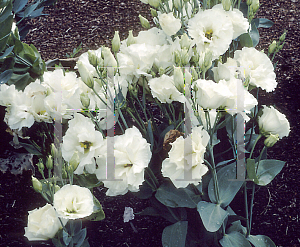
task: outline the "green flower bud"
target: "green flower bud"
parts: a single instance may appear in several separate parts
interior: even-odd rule
[[[276,51],[276,47],[277,45],[275,40],[269,45],[268,50],[268,51],[270,54],[274,53],[275,49]]]
[[[120,47],[120,42],[119,31],[115,31],[114,38],[113,36],[112,43],[112,51],[115,53],[119,51]]]
[[[254,13],[255,12],[259,9],[260,3],[259,5],[259,0],[252,0],[252,4],[251,5]]]
[[[275,143],[279,140],[279,136],[278,134],[274,135],[275,134],[271,134],[265,139],[264,144],[266,147],[270,147],[274,146]]]
[[[279,41],[283,42],[284,41],[286,37],[287,31],[286,31],[280,36]]]
[[[194,67],[191,68],[192,76],[193,80],[198,80],[199,79],[198,74],[195,69]]]
[[[226,11],[229,11],[231,7],[231,0],[222,0],[223,9]]]
[[[174,5],[177,10],[179,10],[179,8],[182,8],[181,4],[181,0],[174,0]]]
[[[114,56],[111,52],[109,48],[105,47],[103,47],[103,49],[101,51],[102,57],[103,55],[104,62],[104,66],[107,67],[117,67],[117,62]]]
[[[150,7],[150,11],[153,18],[154,16],[154,18],[158,16],[157,11],[155,9],[151,8]]]
[[[143,27],[147,29],[151,28],[150,27],[149,21],[141,15],[139,15],[140,22],[142,26]]]
[[[160,76],[161,76],[165,73],[165,69],[161,67],[160,67],[158,71]],[[155,78],[155,75],[154,76]]]
[[[212,64],[212,52],[209,50],[205,52],[205,55],[203,64],[206,70],[210,68]]]
[[[54,189],[54,193],[56,193],[59,189],[60,191],[60,187],[57,185],[55,185]]]
[[[57,157],[58,153],[57,149],[56,148],[54,143],[52,143],[50,148],[52,157]]]
[[[70,167],[72,167],[72,171],[75,171],[77,168],[80,162],[79,155],[78,156],[78,151],[75,151],[69,162]]]
[[[88,53],[88,58],[89,62],[92,66],[97,67],[98,63],[99,60],[94,51],[89,50]]]
[[[32,184],[35,191],[40,193],[41,191],[42,193],[42,183],[36,178],[32,176]]]
[[[283,44],[282,44],[277,48],[280,50],[283,48]]]
[[[46,162],[46,166],[49,170],[53,168],[53,162],[52,157],[50,154],[47,158]]]
[[[127,40],[127,44],[126,42],[127,46],[131,46],[129,45],[134,44],[136,43],[135,39],[137,38],[134,37],[132,32],[134,31],[130,30],[129,29],[129,34]]]
[[[93,88],[94,84],[94,82],[93,78],[91,74],[84,64],[83,63],[83,62],[79,60],[77,63],[78,70],[80,74],[82,80],[89,88]]]
[[[44,169],[44,165],[42,159],[40,159],[38,164],[37,165],[38,169],[41,171],[45,170]]]
[[[148,0],[149,5],[155,8],[158,8],[160,6],[161,2],[161,0]]]
[[[184,79],[182,71],[180,67],[174,67],[174,73],[173,77],[174,79],[174,83],[175,87],[179,90],[177,91],[183,92],[184,90]]]
[[[184,47],[181,51],[181,61],[183,66],[189,63],[189,57],[188,50],[185,48]]]
[[[189,38],[185,32],[181,37],[180,41],[179,41],[181,48],[184,48],[189,49],[190,46],[192,42]]]
[[[175,59],[175,63],[180,66],[181,64],[181,56],[178,50],[177,49],[174,53]]]
[[[251,5],[252,4],[252,0],[247,0],[247,5]]]
[[[90,103],[90,99],[86,93],[81,93],[80,95],[80,99],[83,107],[87,109],[89,107]]]

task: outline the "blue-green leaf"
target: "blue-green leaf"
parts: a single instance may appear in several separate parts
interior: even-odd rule
[[[14,1],[13,8],[13,12],[16,13],[20,12],[25,6],[27,4],[28,0],[17,0],[19,1]]]
[[[253,43],[253,47],[256,47],[259,42],[259,33],[257,28],[255,24],[253,23],[251,23],[251,30],[249,34],[251,38]]]
[[[10,46],[12,47],[7,48],[4,52],[0,57],[0,59],[2,59],[11,54],[11,53],[14,48],[14,46]]]
[[[251,247],[251,245],[245,237],[245,236],[238,232],[232,232],[228,234],[227,234],[219,241],[222,246],[223,247]]]
[[[8,18],[11,14],[12,16],[12,4],[10,1],[9,3],[2,12],[0,16],[0,23],[6,20],[6,18]]]
[[[261,160],[259,163],[257,171],[258,185],[260,185],[264,186],[270,183],[275,177],[282,169],[284,166],[285,162],[277,160],[273,160],[269,159],[270,160]]]
[[[256,247],[276,247],[275,243],[268,237],[263,235],[259,235],[253,236],[254,235],[249,235],[247,239]]]
[[[228,212],[221,208],[221,206],[217,204],[211,203],[204,201],[200,201],[197,206],[197,209],[199,213],[203,223],[207,231],[211,232],[215,232],[218,231],[222,224],[225,219],[229,214]]]
[[[252,20],[253,21],[251,22],[255,24],[257,28],[267,28],[272,27],[274,23],[270,20],[265,18],[256,18]]]
[[[248,34],[250,33],[245,33],[239,36],[240,43],[242,47],[253,47],[253,42],[250,35]]]
[[[186,236],[187,232],[188,222],[186,221],[179,221],[174,224],[166,227],[163,231],[162,238],[162,243],[163,247],[180,247],[185,246]]]
[[[1,73],[0,76],[0,84],[2,84],[7,83],[10,79],[13,73],[13,71],[14,70],[10,69],[8,70],[7,70]]]
[[[233,163],[222,168],[217,172],[217,176],[219,188],[219,203],[224,207],[228,206],[235,196],[241,187],[244,181],[236,180],[236,165],[237,164]],[[209,197],[212,202],[217,203],[217,201],[215,197],[214,188],[214,184],[213,179],[211,179],[208,188],[208,193]]]

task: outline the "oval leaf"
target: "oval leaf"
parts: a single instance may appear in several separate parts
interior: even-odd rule
[[[245,237],[245,236],[238,232],[232,232],[228,234],[227,234],[219,241],[222,246],[225,247],[251,247],[251,245]]]
[[[163,247],[180,247],[185,246],[186,236],[187,232],[188,222],[186,221],[178,221],[178,222],[172,225],[168,226],[163,230],[162,239],[162,243]]]
[[[249,235],[247,239],[256,247],[276,247],[275,243],[268,237],[263,235],[259,235],[253,236],[254,235]]]
[[[240,180],[242,181],[236,179],[236,167],[235,162],[231,164],[226,166],[222,168],[217,172],[217,176],[219,188],[219,199],[220,199],[219,203],[224,207],[228,206],[235,196],[241,187],[244,181]],[[212,202],[217,203],[217,201],[215,197],[213,179],[211,179],[208,188],[208,193],[209,197]]]
[[[229,213],[220,207],[220,205],[204,201],[200,201],[197,206],[197,209],[199,213],[203,223],[207,231],[211,232],[215,232],[218,231],[222,224],[224,220],[229,214]]]
[[[251,38],[253,43],[253,47],[257,46],[257,45],[259,42],[259,33],[257,28],[255,24],[253,22],[251,25],[251,30],[249,34]]]
[[[272,27],[274,23],[270,20],[265,18],[255,18],[257,19],[253,19],[252,22],[253,23],[255,24],[257,28],[267,28]]]
[[[250,33],[245,33],[239,36],[240,43],[242,47],[253,47],[253,42],[249,34]]]
[[[257,171],[258,185],[260,185],[264,186],[270,183],[274,178],[282,169],[285,163],[285,162],[277,160],[273,160],[269,159],[270,160],[261,160],[259,163]]]

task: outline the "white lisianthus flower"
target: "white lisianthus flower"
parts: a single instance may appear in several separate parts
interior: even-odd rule
[[[114,147],[115,169],[115,179],[120,179],[120,181],[113,181],[105,180],[106,169],[106,160],[105,156],[101,155],[97,159],[97,163],[98,167],[95,173],[99,180],[103,180],[104,186],[108,188],[107,195],[109,196],[122,195],[127,193],[128,191],[137,192],[144,179],[144,170],[148,165],[150,161],[151,157],[150,145],[142,136],[140,132],[136,127],[126,129],[125,134],[118,136],[114,136]]]
[[[82,174],[85,166],[88,165],[94,164],[94,160],[93,158],[97,156],[98,152],[104,144],[103,138],[101,133],[95,130],[95,127],[92,121],[88,118],[76,112],[73,119],[69,121],[69,127],[63,139],[62,150],[62,156],[66,161],[70,161],[75,151],[78,151],[80,162],[77,168],[74,172],[76,174]]]
[[[189,20],[188,25],[188,34],[192,37],[196,44],[198,52],[203,52],[207,49],[211,50],[212,54],[212,58],[215,59],[219,56],[225,53],[227,49],[228,49],[233,37],[233,28],[231,19],[225,14],[218,10],[214,9],[209,9],[204,11],[199,11],[194,17]]]
[[[270,134],[277,135],[280,139],[284,137],[289,135],[290,129],[290,125],[285,115],[281,113],[272,106],[268,107],[264,105],[263,104],[262,114],[258,119],[259,128],[261,133],[266,136],[269,136]]]
[[[236,71],[239,71],[239,68],[237,64],[237,61],[231,58],[227,58],[227,62],[223,64],[222,63],[218,63],[218,66],[213,68],[212,69],[212,70],[214,74],[214,80],[217,82],[221,81],[219,80],[224,80],[228,81],[232,78],[237,78],[239,77],[239,73]]]
[[[88,56],[88,52],[91,51],[89,52],[94,52],[97,57],[98,57],[100,61],[101,59],[101,48],[100,48],[96,50],[90,50],[89,51],[84,53],[82,54],[78,57],[78,61],[81,61],[86,67],[92,75],[96,77],[97,75],[97,74],[96,70],[94,66],[90,64]],[[76,69],[79,67],[75,66],[75,70]],[[101,64],[100,65],[101,67]]]
[[[242,12],[239,10],[235,8],[231,9],[233,10],[225,11],[223,8],[222,4],[217,4],[211,9],[218,10],[224,14],[226,14],[231,20],[233,27],[233,38],[231,39],[235,39],[239,36],[244,33],[247,33],[249,26],[249,20],[244,17]]]
[[[68,219],[77,219],[86,217],[92,214],[94,207],[93,196],[91,192],[88,188],[68,184],[63,186],[60,190],[57,191],[54,195],[53,205],[60,217]]]
[[[29,213],[28,218],[28,225],[25,229],[25,234],[24,236],[28,238],[29,241],[42,241],[50,239],[54,237],[57,232],[62,226],[58,218],[58,215],[55,210],[50,204],[46,204],[44,207],[27,212]],[[64,226],[67,222],[67,220],[63,219],[62,220]]]
[[[241,50],[235,51],[234,58],[237,62],[239,66],[240,72],[240,76],[244,79],[249,79],[250,84],[256,87],[260,87],[268,92],[274,91],[277,85],[276,78],[273,65],[271,61],[265,53],[259,51],[252,47],[251,48],[245,47]]]
[[[224,106],[225,102],[228,98],[233,96],[229,89],[225,83],[225,81],[221,81],[218,83],[216,83],[210,80],[198,79],[193,84],[193,96],[196,100],[197,104],[199,104],[202,108],[207,109],[216,109],[222,106]]]
[[[184,103],[185,99],[184,95],[180,92],[178,90],[175,85],[173,78],[173,77],[163,74],[162,76],[157,78],[153,78],[149,80],[149,86],[151,90],[152,95],[156,98],[162,103],[170,103],[174,101],[178,101],[179,102]]]
[[[173,16],[173,12],[171,12],[167,14],[165,13],[159,15],[159,22],[164,32],[169,36],[174,35],[179,31],[181,27],[181,23],[180,19],[178,19]]]
[[[8,106],[7,107],[15,103],[13,103],[16,97],[17,99],[19,94],[20,95],[22,92],[17,91],[14,84],[9,86],[5,84],[1,84],[0,87],[0,105],[4,106]]]
[[[169,152],[169,157],[164,160],[162,164],[162,172],[163,176],[170,178],[176,187],[186,187],[189,183],[196,184],[200,183],[202,177],[208,170],[207,166],[205,166],[203,160],[207,145],[210,138],[206,130],[204,130],[202,126],[192,128],[192,132],[185,140],[182,136],[178,138],[171,144],[172,148]],[[186,169],[191,173],[193,181],[180,181],[177,179],[184,179],[184,174]],[[185,167],[185,160],[186,164],[187,167]]]

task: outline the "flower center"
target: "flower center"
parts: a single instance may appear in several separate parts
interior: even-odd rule
[[[213,34],[213,30],[211,28],[209,31],[208,29],[205,33],[205,37],[210,40],[211,40]]]
[[[92,143],[88,141],[84,141],[86,142],[80,142],[80,146],[84,148],[84,153],[88,152],[90,148],[92,145]]]
[[[124,168],[131,167],[134,165],[132,164],[126,164],[125,163]]]

